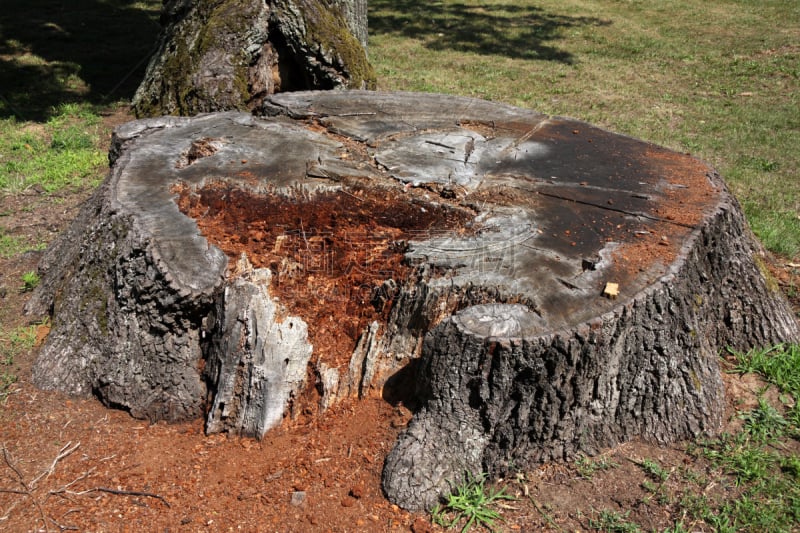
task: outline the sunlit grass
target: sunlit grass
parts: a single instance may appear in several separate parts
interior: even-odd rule
[[[39,188],[41,192],[52,193],[67,188],[75,189],[98,184],[103,168],[107,165],[106,146],[101,145],[101,127],[99,118],[89,107],[76,104],[63,104],[45,124],[21,123],[12,118],[0,120],[0,194],[17,194],[34,187]]]

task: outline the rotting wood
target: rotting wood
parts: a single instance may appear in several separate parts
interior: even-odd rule
[[[719,430],[724,405],[717,353],[729,346],[740,350],[800,339],[797,323],[782,295],[770,288],[759,265],[761,253],[734,198],[715,171],[694,158],[571,120],[479,100],[412,93],[316,92],[280,94],[267,98],[259,116],[225,112],[188,119],[164,118],[133,122],[116,130],[111,152],[112,172],[67,232],[44,254],[41,283],[27,306],[31,313],[53,312],[53,327],[33,371],[38,386],[89,395],[143,418],[181,420],[208,414],[207,430],[260,435],[284,416],[313,416],[342,399],[380,394],[415,408],[415,414],[385,462],[383,487],[391,501],[410,509],[428,508],[469,474],[503,475],[508,469],[592,453],[635,437],[663,443]],[[619,285],[616,299],[603,297],[608,279]],[[214,150],[198,149],[204,139],[214,139]]]

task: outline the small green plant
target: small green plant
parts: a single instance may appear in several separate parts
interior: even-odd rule
[[[0,331],[0,403],[4,402],[10,393],[10,386],[18,380],[11,368],[17,355],[24,350],[32,348],[34,346],[36,338],[36,326],[29,326],[15,329],[9,332]]]
[[[682,521],[680,521],[665,529],[662,533],[690,533],[691,530],[684,525]]]
[[[640,464],[645,473],[653,479],[657,481],[664,482],[669,478],[670,472],[665,469],[656,461],[649,459],[645,459]]]
[[[15,357],[22,352],[33,348],[35,344],[37,336],[37,325],[25,326],[16,328],[10,331],[4,331],[0,330],[0,364],[8,366],[12,364]]]
[[[618,533],[637,533],[642,530],[637,524],[628,521],[629,511],[625,513],[621,513],[604,509],[595,514],[598,516],[589,519],[589,527],[598,531]]]
[[[593,460],[588,458],[585,456],[580,456],[575,462],[575,468],[580,476],[586,479],[591,479],[597,472],[606,470],[620,466],[605,457],[601,457]]]
[[[771,470],[777,463],[776,455],[751,442],[746,433],[742,432],[736,435],[724,434],[718,439],[708,442],[703,451],[704,455],[716,465],[723,468],[734,476],[737,485],[767,476]]]
[[[16,381],[17,377],[13,374],[4,369],[0,371],[0,404],[2,404],[7,398],[10,393],[11,393],[10,388]]]
[[[20,289],[22,292],[26,292],[31,291],[39,285],[40,279],[38,273],[35,271],[26,271],[21,277],[23,284]]]
[[[762,444],[772,443],[783,437],[790,431],[790,427],[789,423],[777,409],[771,405],[762,397],[760,397],[758,407],[754,409],[739,415],[744,421],[743,431],[755,442]]]
[[[10,235],[5,234],[2,228],[0,228],[0,257],[7,258],[17,254],[23,249],[23,245],[21,239]]]
[[[483,473],[477,477],[467,474],[465,481],[457,487],[454,493],[448,496],[447,501],[443,506],[436,506],[432,511],[432,522],[447,528],[452,528],[464,520],[464,525],[460,532],[464,533],[474,526],[481,526],[491,530],[496,520],[502,520],[498,511],[491,507],[501,500],[516,500],[514,496],[505,493],[505,488],[494,490],[485,486],[486,477]]]
[[[35,345],[37,337],[37,324],[27,326],[22,326],[9,331],[0,329],[0,402],[5,400],[10,392],[11,385],[17,381],[17,377],[13,372],[11,367],[14,365],[15,357],[24,351],[32,349]]]

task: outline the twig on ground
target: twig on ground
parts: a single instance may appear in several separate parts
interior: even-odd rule
[[[529,499],[535,508],[545,519],[550,526],[554,528],[558,531],[563,531],[553,520],[548,513],[543,510],[538,503],[533,497],[534,496],[529,496]]]
[[[58,463],[58,462],[67,457],[80,447],[80,443],[76,443],[73,447],[71,441],[62,447],[57,456],[53,461],[49,468],[36,477],[30,484],[32,488],[35,488],[37,484],[42,478],[46,478],[53,474]]]
[[[30,484],[26,483],[23,475],[10,458],[7,448],[3,445],[2,449],[4,461],[7,465],[18,476],[18,481],[25,491],[20,494],[29,497],[33,501],[34,505],[39,512],[46,533],[50,533],[50,529],[47,515],[45,514],[40,502],[33,496],[33,491],[36,487],[36,481],[42,477],[40,476]],[[16,504],[16,502],[8,512],[10,512]],[[7,513],[4,518],[8,517]]]
[[[118,495],[138,496],[155,498],[161,500],[169,509],[171,506],[167,500],[161,495],[153,493],[141,491],[134,491],[115,489],[104,487],[95,487],[87,490],[75,492],[71,491],[66,491],[67,494],[81,495],[93,492],[103,492]]]
[[[97,468],[93,467],[74,480],[58,489],[52,490],[49,491],[49,495],[58,495],[69,494],[71,493],[68,489],[80,481],[84,480],[90,476]]]
[[[17,506],[20,501],[20,499],[18,499],[12,503],[10,507],[6,510],[6,513],[2,516],[0,516],[0,522],[8,520],[13,509]]]
[[[7,466],[12,469],[17,476],[20,484],[22,485],[26,492],[24,493],[29,493],[28,487],[24,480],[24,477],[17,467],[13,463],[9,457],[9,453],[5,446],[3,446],[2,451],[4,460]]]

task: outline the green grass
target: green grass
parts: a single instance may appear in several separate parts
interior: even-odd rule
[[[505,489],[493,489],[485,486],[485,476],[474,477],[468,474],[465,480],[461,485],[456,487],[454,492],[447,497],[446,503],[442,506],[436,506],[432,511],[432,522],[447,528],[453,528],[463,523],[462,533],[466,532],[473,526],[486,528],[491,530],[497,520],[501,519],[500,513],[493,507],[502,500],[515,500],[516,498],[505,493]]]
[[[68,188],[74,189],[97,184],[107,163],[107,147],[101,144],[101,128],[99,116],[88,105],[64,104],[44,124],[20,123],[13,118],[0,120],[0,194],[18,194],[32,188],[38,188],[39,192],[52,193]]]
[[[800,3],[780,0],[745,0],[649,2],[630,0],[452,0],[425,2],[418,0],[370,0],[370,56],[377,70],[380,89],[415,90],[480,97],[535,109],[546,113],[571,116],[695,155],[717,167],[741,202],[754,230],[769,249],[789,257],[800,256],[800,149],[800,20]]]
[[[27,292],[31,291],[37,287],[40,281],[39,274],[35,271],[29,271],[24,273],[21,277],[22,285],[19,289],[23,292]]]
[[[7,234],[2,226],[0,226],[0,258],[7,258],[33,250],[42,250],[47,245],[42,242],[29,242],[28,239]]]
[[[642,531],[640,527],[635,523],[628,521],[629,511],[625,513],[621,513],[604,509],[595,513],[595,516],[589,519],[589,527],[595,530],[599,531],[615,533],[637,533]]]
[[[773,406],[762,393],[756,408],[738,414],[745,423],[737,434],[725,434],[716,439],[700,443],[700,452],[736,486],[735,496],[720,502],[712,502],[702,496],[687,495],[682,504],[686,511],[720,531],[793,531],[800,522],[800,458],[795,451],[800,432],[797,402],[800,398],[800,345],[789,345],[734,354],[736,361],[735,372],[758,374],[782,393],[778,404]]]
[[[0,118],[14,117],[21,122],[45,123],[61,105],[71,103],[105,106],[131,97],[142,76],[159,30],[158,18],[161,2],[157,0],[132,1],[128,0],[72,0],[62,9],[49,0],[4,0],[0,14]]]
[[[6,258],[17,254],[24,250],[24,244],[21,238],[5,234],[4,230],[0,226],[0,257]]]
[[[644,459],[640,465],[646,474],[656,481],[665,482],[670,477],[670,472],[662,467],[658,462],[650,459]]]
[[[738,373],[756,373],[761,375],[770,383],[778,387],[781,392],[792,394],[795,398],[800,398],[800,345],[789,345],[787,346],[778,346],[767,349],[758,349],[743,353],[732,352],[736,359],[736,364],[734,371]]]
[[[4,402],[10,392],[11,386],[16,382],[17,378],[14,369],[15,358],[24,351],[32,349],[35,344],[36,338],[36,325],[16,328],[12,330],[6,331],[0,328],[0,403]]]

